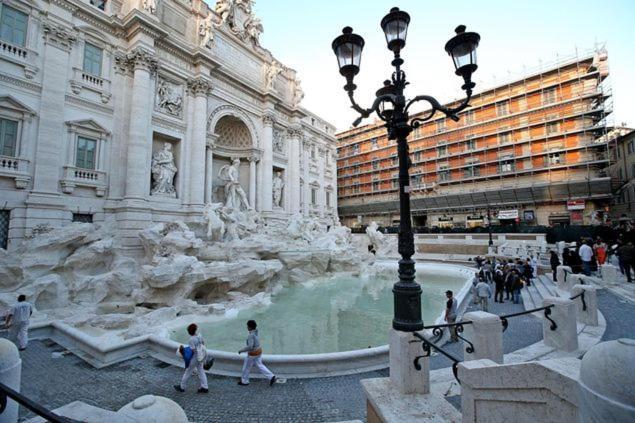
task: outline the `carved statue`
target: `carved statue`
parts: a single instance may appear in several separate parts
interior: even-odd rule
[[[173,85],[164,80],[160,80],[157,90],[158,98],[158,107],[173,115],[179,115],[182,109],[182,94],[175,90]]]
[[[157,0],[142,0],[142,5],[143,9],[151,13],[152,14],[156,14],[157,4]]]
[[[219,212],[220,216],[225,223],[226,231],[226,240],[231,241],[239,239],[237,228],[237,220],[234,216],[235,210],[230,207],[220,207]]]
[[[237,6],[244,10],[247,14],[251,15],[253,11],[253,7],[256,1],[252,0],[236,0],[236,6]]]
[[[235,5],[234,0],[217,0],[215,7],[215,12],[220,18],[219,22],[214,25],[218,27],[225,23],[227,23],[233,30],[234,24],[234,15]]]
[[[273,205],[276,207],[281,207],[282,193],[284,186],[284,182],[281,176],[281,172],[276,172],[272,182]]]
[[[239,181],[239,172],[240,160],[236,158],[233,161],[231,165],[226,165],[222,166],[219,172],[219,178],[225,182],[224,188],[225,198],[225,207],[237,210],[239,211],[251,209],[245,193]]]
[[[372,247],[375,252],[379,251],[384,243],[385,235],[378,230],[378,224],[373,220],[366,229],[366,234],[368,235]]]
[[[278,75],[282,73],[282,68],[277,60],[273,60],[270,64],[266,64],[265,77],[265,81],[266,91],[270,91],[274,90],[275,82]]]
[[[260,19],[256,17],[251,16],[245,21],[244,26],[243,39],[248,39],[252,41],[254,45],[259,46],[259,36],[264,30]]]
[[[207,222],[207,236],[209,239],[218,241],[222,240],[225,234],[225,225],[223,221],[220,216],[220,212],[219,209],[224,205],[221,203],[206,203],[204,210],[204,217]]]
[[[280,153],[284,153],[284,142],[280,133],[280,131],[274,131],[272,143],[272,147],[275,152]]]
[[[199,24],[199,35],[201,38],[200,42],[200,46],[206,48],[211,49],[214,41],[213,25],[213,21],[214,17],[212,13],[209,13],[207,17]]]
[[[174,162],[174,158],[172,152],[172,144],[165,142],[161,150],[155,153],[152,158],[151,169],[153,183],[151,193],[153,195],[158,195],[177,196],[173,182],[174,177],[177,172],[177,168]]]
[[[301,87],[301,83],[300,79],[296,78],[293,83],[293,94],[292,103],[294,107],[298,107],[300,103],[304,97],[304,93]]]

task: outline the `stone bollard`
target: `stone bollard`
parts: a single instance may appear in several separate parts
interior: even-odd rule
[[[14,343],[6,339],[0,339],[0,382],[18,393],[20,391],[21,373],[21,359],[17,348]],[[18,411],[19,405],[13,399],[8,399],[6,408],[0,415],[0,423],[15,423],[18,419]]]
[[[584,285],[585,283],[586,276],[581,274],[569,274],[566,282],[562,288],[563,289],[570,293],[572,292],[574,286],[577,285]]]
[[[602,342],[589,349],[581,361],[580,374],[580,389],[581,395],[578,416],[578,422],[635,422],[635,339],[622,338],[615,341]]]
[[[474,351],[471,353],[467,351],[470,345],[464,342],[464,360],[489,359],[502,365],[503,361],[502,326],[500,318],[496,315],[481,311],[476,311],[467,313],[463,317],[463,321],[471,321],[474,323],[463,325],[464,331],[463,336],[473,344]]]
[[[391,329],[390,334],[389,358],[390,372],[390,382],[403,394],[426,394],[430,392],[430,384],[429,357],[424,357],[418,361],[421,366],[421,370],[417,371],[414,366],[414,361],[417,356],[423,355],[423,351],[420,342],[409,342],[416,339],[411,333],[398,331]]]
[[[605,264],[600,266],[600,270],[602,281],[605,283],[614,284],[618,283],[619,268],[610,264]]]
[[[126,405],[116,412],[116,417],[115,421],[130,422],[161,423],[188,423],[188,419],[184,411],[177,403],[170,399],[163,397],[151,395],[146,395],[138,398]]]
[[[561,266],[557,266],[556,277],[557,275],[557,281],[558,282],[554,281],[557,285],[559,287],[564,288],[567,277],[572,274],[572,270],[571,267],[567,266],[559,265]]]
[[[579,322],[592,326],[598,326],[598,314],[597,291],[597,287],[593,285],[576,285],[572,287],[571,296],[574,297],[584,291],[584,303],[582,301],[581,297],[576,298],[574,301],[576,305],[576,315]],[[586,305],[586,310],[584,310],[584,304]]]
[[[554,321],[557,326],[556,330],[551,330],[552,322],[543,316],[543,338],[545,345],[568,352],[574,351],[578,349],[578,342],[575,303],[570,299],[558,297],[547,297],[543,299],[543,306],[553,305],[549,318]]]

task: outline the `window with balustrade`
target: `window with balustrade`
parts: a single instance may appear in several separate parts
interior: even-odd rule
[[[16,156],[16,152],[18,132],[18,122],[13,120],[8,119],[0,118],[0,155],[12,157]]]
[[[76,151],[75,166],[79,168],[88,169],[95,169],[96,150],[97,144],[97,140],[80,136],[78,136],[76,146]]]
[[[0,39],[1,39],[15,45],[21,46],[25,46],[26,42],[28,19],[28,15],[18,10],[3,4],[0,4]]]
[[[92,75],[98,76],[102,76],[102,69],[103,49],[100,48],[90,43],[86,42],[84,48],[83,71]]]

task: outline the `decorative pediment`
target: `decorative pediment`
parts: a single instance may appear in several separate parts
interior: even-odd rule
[[[92,119],[87,119],[85,120],[69,121],[65,123],[73,130],[81,129],[86,130],[100,134],[102,137],[110,135],[110,131]]]
[[[16,114],[22,114],[23,118],[37,115],[36,112],[27,106],[23,103],[13,97],[9,95],[0,96],[0,110],[10,111]]]

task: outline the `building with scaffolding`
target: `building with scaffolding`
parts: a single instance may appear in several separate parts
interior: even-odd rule
[[[607,116],[612,113],[607,51],[595,50],[583,55],[561,60],[539,71],[475,95],[469,108],[461,114],[459,123],[438,115],[419,127],[409,137],[410,158],[412,162],[410,187],[414,226],[435,227],[470,227],[486,225],[489,210],[493,224],[520,223],[534,225],[571,224],[589,224],[602,217],[611,200],[611,179],[605,170],[610,163]],[[376,220],[382,226],[394,226],[399,220],[398,187],[398,163],[396,142],[388,139],[381,121],[338,134],[338,205],[341,219],[347,226],[360,226]]]

